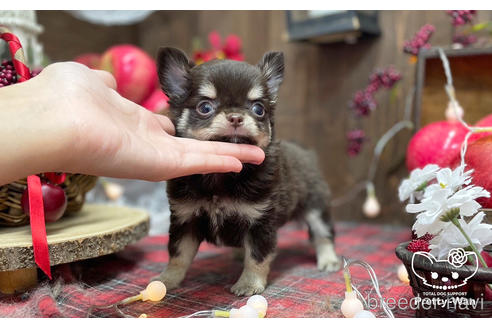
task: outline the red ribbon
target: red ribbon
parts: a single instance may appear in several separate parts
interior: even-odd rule
[[[28,80],[30,77],[30,70],[22,61],[18,60],[18,56],[17,53],[19,50],[22,51],[22,46],[19,39],[15,35],[11,33],[4,27],[0,26],[0,38],[7,42],[12,56],[12,61],[16,71],[19,76],[18,82],[22,82]]]
[[[47,239],[45,224],[44,208],[40,177],[36,175],[27,176],[29,203],[29,212],[34,255],[35,262],[44,273],[51,279],[50,260]],[[24,62],[24,57],[21,43],[18,38],[5,27],[0,25],[0,39],[7,41],[12,58],[12,62],[18,75],[18,82],[28,81],[31,76],[30,71]],[[57,181],[64,181],[66,175],[62,174],[61,176],[51,173],[50,177]]]
[[[45,225],[45,221],[43,200],[40,177],[36,175],[27,176],[29,203],[29,209],[31,230],[33,245],[35,262],[47,276],[51,279],[50,260],[47,239]]]

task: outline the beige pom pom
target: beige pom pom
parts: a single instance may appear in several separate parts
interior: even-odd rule
[[[403,282],[407,284],[409,283],[409,280],[408,273],[405,266],[402,264],[398,267],[397,274],[399,279]]]
[[[375,195],[368,195],[363,205],[363,212],[365,216],[369,218],[373,218],[377,217],[380,213],[381,209],[380,205]]]

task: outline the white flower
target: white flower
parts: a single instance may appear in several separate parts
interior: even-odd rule
[[[426,183],[434,179],[438,170],[439,170],[439,166],[434,164],[428,164],[422,169],[414,169],[410,174],[409,178],[402,181],[399,188],[399,197],[402,202],[409,198],[410,198],[410,202],[414,203],[414,198],[419,191],[418,189],[425,187]]]
[[[431,249],[430,253],[439,259],[443,259],[447,257],[450,250],[454,248],[465,248],[469,246],[468,242],[458,228],[452,224],[450,224],[436,236],[431,240],[429,248]],[[485,215],[484,212],[480,212],[468,223],[462,219],[458,220],[461,226],[479,252],[482,251],[483,247],[491,243],[492,243],[492,225],[481,223]]]
[[[482,197],[490,197],[490,193],[481,187],[477,187],[472,185],[458,191],[450,196],[448,188],[441,188],[435,189],[431,192],[427,193],[421,203],[417,204],[407,204],[406,211],[410,213],[418,213],[416,222],[413,227],[419,237],[427,233],[436,235],[441,230],[447,227],[451,223],[441,221],[440,218],[451,210],[455,209],[459,209],[459,215],[464,216],[470,216],[476,213],[481,206],[475,199]]]
[[[466,165],[461,165],[453,170],[446,168],[439,170],[436,174],[437,183],[433,184],[429,186],[425,189],[424,198],[429,194],[433,192],[437,189],[443,189],[447,190],[448,194],[450,195],[465,185],[469,185],[472,179],[471,174],[473,170],[464,171]]]

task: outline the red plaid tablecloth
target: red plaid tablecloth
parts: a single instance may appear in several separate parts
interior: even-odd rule
[[[116,254],[54,267],[54,279],[50,282],[44,280],[35,290],[15,296],[0,296],[0,317],[87,317],[90,306],[104,306],[137,294],[147,285],[149,279],[162,271],[168,260],[166,249],[167,236],[148,237]],[[297,223],[291,223],[280,230],[278,252],[269,277],[269,284],[263,295],[269,302],[267,317],[341,317],[340,305],[343,300],[345,287],[342,272],[326,273],[317,270],[314,250],[309,246],[306,228]],[[150,317],[178,317],[191,314],[197,311],[215,309],[228,309],[245,305],[247,297],[237,297],[230,293],[229,289],[241,273],[242,263],[234,258],[231,248],[219,248],[203,243],[180,289],[170,291],[162,302],[138,302],[121,308],[126,315],[135,316],[145,313]],[[388,226],[346,223],[336,223],[336,253],[351,259],[362,259],[372,265],[378,277],[383,297],[397,300],[402,297],[412,298],[411,287],[400,282],[395,273],[400,262],[393,253],[398,244],[411,238],[410,229]],[[372,287],[368,275],[361,269],[351,267],[354,282],[365,295]],[[91,310],[90,317],[116,317],[121,316],[112,309],[96,309]],[[414,317],[414,311],[394,310],[395,317]],[[380,309],[376,316],[385,316]]]

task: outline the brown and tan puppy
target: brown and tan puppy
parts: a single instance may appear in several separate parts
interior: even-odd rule
[[[318,169],[315,155],[291,143],[277,141],[274,137],[274,116],[278,90],[283,78],[284,62],[282,53],[274,52],[265,54],[260,63],[255,66],[240,61],[216,60],[196,66],[180,50],[172,48],[161,48],[157,59],[161,87],[170,99],[172,119],[176,127],[176,135],[180,137],[257,145],[265,151],[265,161],[260,165],[245,164],[241,173],[195,175],[169,180],[167,188],[171,211],[170,239],[168,247],[170,258],[168,266],[158,278],[170,289],[178,287],[185,275],[202,241],[244,249],[244,269],[238,281],[232,286],[231,291],[237,295],[249,295],[260,293],[265,289],[270,266],[275,254],[278,228],[290,219],[301,218],[308,224],[310,237],[316,250],[319,270],[333,271],[339,269],[340,261],[334,250],[334,234],[329,211],[329,190]]]

